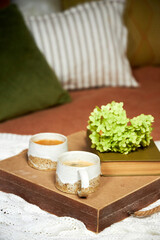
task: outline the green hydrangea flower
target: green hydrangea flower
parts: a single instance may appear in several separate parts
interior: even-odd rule
[[[154,119],[152,115],[146,115],[142,114],[132,119],[127,118],[126,112],[123,108],[123,102],[118,103],[114,101],[105,106],[101,106],[101,108],[97,107],[90,113],[87,129],[91,130],[90,138],[92,143],[91,147],[96,149],[101,152],[107,152],[109,151],[114,152],[118,152],[122,153],[127,154],[132,151],[134,151],[141,146],[144,147],[148,146],[150,144],[152,127],[151,126]]]

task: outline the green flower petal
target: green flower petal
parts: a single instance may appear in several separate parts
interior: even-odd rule
[[[115,152],[119,152],[124,154],[128,154],[129,152],[134,151],[139,147],[145,147],[149,145],[152,138],[151,136],[152,128],[152,123],[154,120],[153,116],[147,115],[142,114],[132,119],[127,118],[126,112],[123,108],[123,102],[118,103],[114,101],[106,105],[102,105],[101,108],[97,107],[90,113],[87,129],[91,130],[90,138],[92,143],[92,147],[96,149],[101,152],[106,152],[110,151]]]

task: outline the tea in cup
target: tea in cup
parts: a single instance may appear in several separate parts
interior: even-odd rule
[[[89,152],[83,151],[70,151],[60,155],[58,158],[55,183],[56,188],[63,192],[74,194],[78,194],[79,197],[87,197],[89,193],[95,192],[98,187],[100,183],[100,176],[101,172],[100,165],[100,158],[95,154]]]
[[[39,170],[55,170],[57,165],[57,160],[59,155],[67,151],[68,151],[68,146],[67,137],[61,134],[55,133],[38,133],[40,134],[33,135],[30,140],[29,142],[28,157],[28,163],[30,166]]]

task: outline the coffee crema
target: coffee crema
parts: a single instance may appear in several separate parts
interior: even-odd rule
[[[86,161],[64,161],[63,164],[68,166],[75,167],[86,167],[94,165],[94,163]]]
[[[33,141],[36,143],[42,145],[58,145],[64,143],[63,141],[50,139],[40,139],[42,140]]]

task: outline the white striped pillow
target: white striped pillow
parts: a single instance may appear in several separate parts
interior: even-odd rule
[[[48,62],[59,78],[62,84],[65,89],[78,89],[94,87],[109,86],[116,86],[137,87],[138,85],[132,75],[129,63],[125,55],[127,43],[127,30],[123,25],[121,19],[122,2],[99,1],[83,4],[61,13],[42,16],[38,16],[26,18],[26,22],[32,33],[40,49],[45,56]]]

